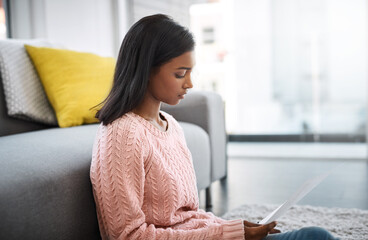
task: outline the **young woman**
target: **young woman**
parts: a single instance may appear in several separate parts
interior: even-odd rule
[[[302,229],[291,233],[278,234],[275,222],[265,225],[254,224],[241,219],[225,220],[199,209],[195,175],[190,154],[181,127],[172,116],[160,110],[161,101],[173,105],[177,104],[193,86],[191,79],[191,73],[195,64],[194,53],[194,41],[191,33],[167,16],[159,14],[143,18],[133,25],[124,38],[117,62],[112,89],[96,116],[101,122],[95,140],[90,174],[97,211],[99,225],[102,239],[246,239],[262,239],[268,235],[267,239],[296,239],[288,237],[296,236],[300,239],[333,239],[325,230],[317,228]]]

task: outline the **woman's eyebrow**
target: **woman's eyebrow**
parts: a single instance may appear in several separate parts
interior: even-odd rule
[[[178,69],[191,70],[193,68],[185,67],[178,67],[180,68],[176,68]]]

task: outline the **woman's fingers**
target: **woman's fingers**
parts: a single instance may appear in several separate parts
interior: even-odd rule
[[[249,227],[254,227],[261,226],[261,224],[259,224],[251,222],[244,220],[243,219],[244,225],[244,226]],[[272,234],[276,233],[280,233],[281,231],[277,229],[273,229],[268,233]]]
[[[261,225],[253,227],[244,226],[245,234],[245,239],[250,240],[260,240],[267,236],[275,227],[276,226],[276,222],[272,222],[270,223],[265,225]]]
[[[278,229],[274,229],[276,228],[272,229],[269,233],[270,234],[280,233],[282,232]]]

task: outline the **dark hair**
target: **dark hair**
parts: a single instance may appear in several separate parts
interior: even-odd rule
[[[125,36],[120,49],[115,70],[112,89],[106,99],[98,105],[104,104],[102,108],[96,113],[96,117],[105,125],[107,125],[139,105],[142,101],[146,92],[151,71],[188,51],[193,51],[195,42],[192,35],[187,29],[177,23],[167,15],[159,14],[143,17],[131,27]]]

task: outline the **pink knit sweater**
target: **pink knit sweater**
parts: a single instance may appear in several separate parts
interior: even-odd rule
[[[168,122],[168,128],[164,133],[143,118],[130,112],[106,126],[101,124],[98,129],[94,145],[90,175],[96,204],[98,219],[102,239],[231,239],[244,239],[244,227],[241,219],[226,221],[198,208],[198,197],[195,174],[190,153],[187,147],[181,127],[173,117],[165,112],[160,112]]]

